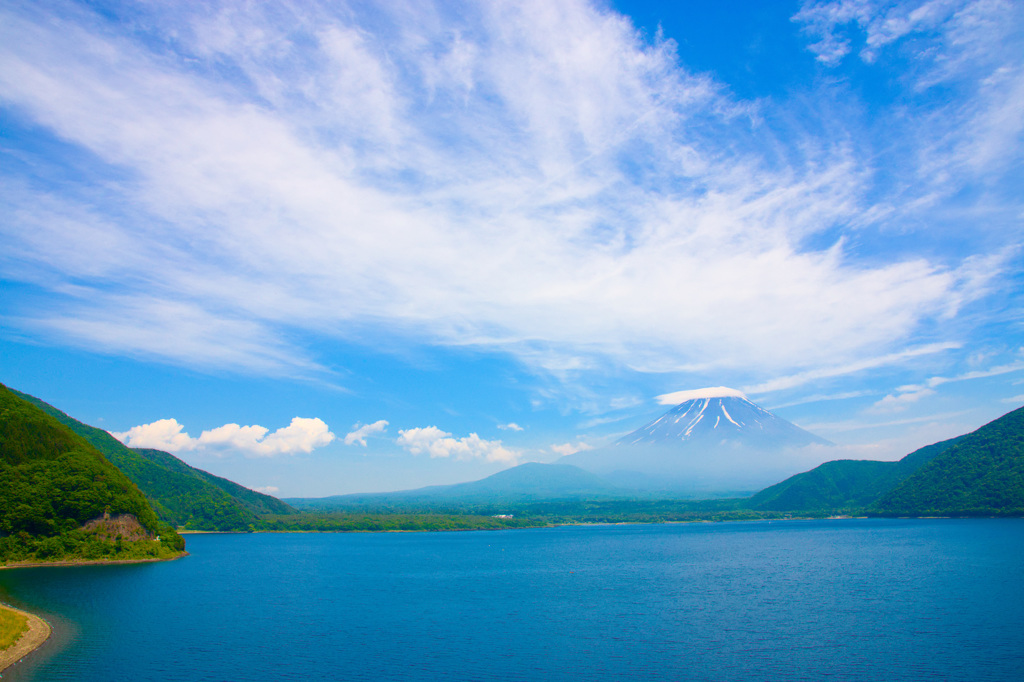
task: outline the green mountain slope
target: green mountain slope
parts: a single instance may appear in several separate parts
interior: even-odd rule
[[[838,511],[867,506],[900,481],[895,462],[849,460],[838,460],[824,463],[812,470],[792,477],[751,496],[748,507],[757,510],[788,511],[813,511],[829,510]]]
[[[873,509],[883,515],[919,516],[1024,515],[1024,408],[1020,408],[964,436],[953,446],[921,467],[903,482],[881,497]]]
[[[86,440],[32,404],[0,384],[0,563],[29,559],[132,557],[174,554],[185,544],[173,530],[160,524],[157,516],[137,487]],[[162,541],[153,542],[158,533]]]
[[[259,523],[258,514],[269,513],[283,515],[294,513],[294,509],[277,499],[248,489],[230,481],[192,467],[169,453],[157,450],[129,448],[105,431],[82,423],[37,398],[15,391],[20,397],[36,406],[88,441],[139,487],[162,520],[174,526],[194,530],[246,530]]]
[[[895,462],[860,460],[840,460],[823,463],[814,469],[791,477],[752,496],[745,506],[749,509],[767,511],[844,511],[862,509],[871,505],[883,495],[909,477],[919,468],[958,442],[963,436],[924,447]]]
[[[130,451],[136,453],[154,464],[172,472],[177,472],[184,476],[196,476],[209,484],[218,488],[240,505],[254,514],[276,514],[283,515],[294,513],[294,509],[280,499],[252,490],[234,482],[191,466],[169,453],[159,450],[143,448],[129,448]]]

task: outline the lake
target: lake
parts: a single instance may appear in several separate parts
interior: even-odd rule
[[[39,653],[3,676],[6,681],[275,680],[886,680],[1024,680],[1024,519],[986,520],[856,520],[593,526],[505,531],[401,534],[256,534],[187,536],[190,556],[170,563],[0,571],[0,599],[46,616],[58,633]]]

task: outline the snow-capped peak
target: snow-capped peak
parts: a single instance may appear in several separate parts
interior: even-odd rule
[[[676,405],[690,400],[712,398],[717,398],[734,397],[748,400],[747,396],[741,391],[723,386],[719,386],[673,392],[657,396],[660,405]]]
[[[827,444],[824,440],[775,415],[751,402],[739,392],[722,387],[673,394],[687,398],[660,417],[617,441],[619,446],[652,445],[690,441],[703,443],[702,447],[728,442],[759,449],[777,449],[781,447],[798,447],[812,443]]]

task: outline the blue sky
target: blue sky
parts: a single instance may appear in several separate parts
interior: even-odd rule
[[[1021,247],[1024,216],[1024,5],[1012,1],[857,2],[493,2],[113,3],[3,2],[0,19],[0,380],[136,444],[169,449],[196,466],[284,497],[395,489],[478,478],[523,461],[551,461],[576,449],[599,446],[661,414],[664,394],[709,386],[734,386],[759,404],[836,443],[835,457],[887,459],[974,428],[1024,403]]]

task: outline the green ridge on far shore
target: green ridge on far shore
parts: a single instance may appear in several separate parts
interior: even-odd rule
[[[875,513],[891,516],[1024,516],[1024,408],[1020,408],[962,437],[951,447],[919,468],[910,476],[880,497],[874,506]]]

